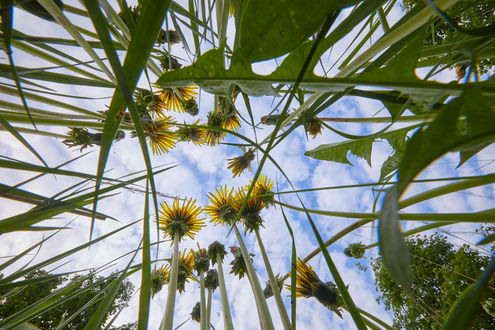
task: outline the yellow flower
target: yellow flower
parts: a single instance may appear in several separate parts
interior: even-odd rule
[[[179,267],[178,274],[177,289],[181,294],[185,288],[185,283],[189,283],[189,279],[196,281],[192,273],[194,261],[194,257],[191,250],[186,256],[186,250],[183,250],[179,257]]]
[[[220,190],[216,189],[215,194],[208,193],[208,200],[214,205],[209,205],[205,207],[205,210],[210,217],[213,222],[223,225],[225,224],[230,225],[232,221],[235,217],[238,211],[234,207],[236,200],[236,194],[234,194],[234,187],[229,191],[226,185],[220,187]]]
[[[181,101],[186,101],[194,98],[195,95],[197,95],[196,87],[193,85],[186,87],[178,87],[162,88],[159,96],[163,104],[166,109],[175,111],[180,112],[184,112],[183,102]]]
[[[235,12],[235,10],[233,2],[231,1],[229,9],[229,17],[230,17],[234,16]]]
[[[159,95],[152,93],[150,90],[138,88],[134,94],[134,99],[140,116],[145,116],[150,112],[153,116],[155,118],[164,116],[164,105]]]
[[[254,160],[254,149],[251,149],[247,150],[243,147],[240,148],[244,151],[242,152],[244,152],[242,156],[229,159],[228,160],[228,164],[229,162],[228,168],[234,173],[233,177],[239,176],[244,170],[249,169],[249,171],[251,171],[251,167],[250,163]]]
[[[241,217],[243,220],[244,225],[247,231],[252,231],[257,229],[262,226],[263,220],[260,216],[260,213],[266,206],[262,199],[257,197],[250,197],[246,202],[244,207],[241,213]],[[240,210],[241,207],[246,197],[247,192],[245,190],[241,190],[237,193],[236,198],[237,200],[234,206],[235,210]]]
[[[340,311],[338,308],[343,305],[343,301],[334,285],[322,282],[318,277],[311,266],[307,265],[302,259],[298,258],[296,265],[297,276],[296,277],[296,297],[314,297],[326,307],[335,312],[341,317]],[[289,284],[285,286],[289,291],[291,287]]]
[[[166,117],[153,121],[147,121],[143,122],[143,128],[147,135],[152,149],[153,154],[155,155],[167,152],[175,147],[177,138],[177,136],[170,130],[173,125],[174,121],[172,117]]]
[[[236,131],[237,132],[241,126],[239,114],[234,105],[225,97],[221,97],[219,102],[220,104],[220,112],[222,116],[222,127],[228,130]]]
[[[322,129],[322,125],[320,121],[315,117],[306,121],[306,122],[304,125],[306,132],[310,134],[313,138],[313,139],[316,138],[317,135],[321,133]]]
[[[205,135],[206,132],[204,128],[193,127],[185,126],[180,126],[175,133],[177,136],[179,141],[185,141],[192,142],[197,145],[202,145],[206,143],[205,138],[204,139]],[[197,126],[199,126],[199,119],[192,123],[192,125]]]
[[[209,129],[211,128],[206,128],[205,139],[206,143],[210,146],[213,146],[225,138],[226,134],[225,132]],[[223,122],[223,118],[221,114],[214,111],[208,112],[208,117],[207,126],[214,128],[219,128],[219,129],[223,128],[222,126]]]
[[[167,265],[162,265],[161,267],[157,269],[156,266],[153,270],[151,276],[151,281],[152,297],[157,293],[161,291],[163,284],[168,284],[169,279],[170,269]]]
[[[252,193],[254,196],[258,196],[265,204],[273,204],[274,198],[273,199],[274,194],[272,191],[273,186],[273,182],[268,178],[265,176],[260,174],[254,186]],[[250,180],[250,184],[245,187],[245,190],[248,191],[250,186],[253,183]]]
[[[160,229],[164,231],[166,236],[173,238],[175,233],[179,233],[179,240],[186,236],[187,236],[193,239],[196,232],[206,225],[204,223],[204,218],[200,218],[201,208],[195,206],[195,202],[192,198],[186,201],[183,201],[182,206],[179,205],[179,199],[176,197],[170,207],[165,201],[161,205],[160,215],[159,219]]]

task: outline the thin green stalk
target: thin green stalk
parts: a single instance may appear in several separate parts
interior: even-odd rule
[[[274,329],[271,317],[260,283],[253,266],[251,262],[250,256],[247,250],[243,240],[238,229],[234,223],[233,228],[241,250],[247,269],[248,276],[250,277],[253,292],[258,309],[261,327],[264,330],[272,330]]]
[[[109,69],[105,65],[100,58],[93,49],[82,36],[78,31],[74,25],[72,25],[68,19],[56,5],[53,0],[39,0],[39,2],[57,21],[61,26],[65,28],[67,32],[71,35],[86,52],[95,62],[111,81],[116,82],[116,79]]]
[[[384,329],[392,330],[393,328],[389,325],[384,322],[378,318],[374,316],[374,315],[367,312],[360,308],[358,308],[359,312],[366,317],[381,325]]]
[[[205,291],[204,272],[201,272],[200,275],[200,329],[202,330],[206,330],[206,323],[207,319],[206,312],[206,304]]]
[[[451,222],[449,221],[468,222],[495,222],[495,214],[492,208],[491,210],[473,213],[399,213],[398,216],[399,220],[406,221],[444,221]],[[308,213],[328,216],[348,218],[356,218],[379,219],[381,214],[376,212],[372,213],[348,212],[330,211],[307,209],[302,208],[276,201],[275,203],[293,210],[302,211],[307,211]]]
[[[174,233],[173,245],[173,249],[172,264],[170,276],[170,281],[168,287],[168,291],[166,305],[165,313],[160,326],[160,330],[171,330],[173,325],[173,319],[177,287],[177,283],[179,260],[179,232]]]
[[[403,233],[403,236],[406,237],[412,235],[429,230],[437,228],[444,226],[455,224],[455,222],[436,222],[434,223],[433,223],[418,227],[407,231]],[[375,243],[365,246],[364,249],[367,249],[375,247],[379,245],[379,242],[375,242]]]
[[[50,125],[54,126],[75,127],[92,128],[99,129],[103,129],[104,125],[104,122],[91,121],[79,120],[71,120],[53,117],[53,118],[33,116],[33,120],[35,121],[37,125]],[[22,115],[15,113],[8,114],[3,112],[2,117],[9,121],[11,123],[19,123],[28,124],[30,123],[29,119],[24,115]],[[124,129],[131,130],[132,126],[123,123],[123,124],[119,126],[120,129]]]
[[[50,132],[38,130],[22,127],[15,127],[15,129],[19,132],[30,134],[40,135],[44,136],[48,136],[57,138],[66,139],[67,137],[66,135]],[[1,131],[5,130],[3,126],[0,126],[0,131]]]
[[[206,329],[209,329],[210,327],[211,306],[212,300],[212,290],[210,289],[208,289],[207,305],[206,312]]]
[[[405,208],[414,204],[443,195],[467,189],[485,185],[495,183],[495,174],[489,174],[481,177],[454,182],[437,188],[432,189],[403,200],[399,202],[399,208]]]
[[[390,29],[389,25],[387,21],[386,16],[381,6],[379,6],[377,10],[378,16],[384,32],[387,33]]]
[[[286,330],[292,329],[292,327],[280,293],[280,288],[279,290],[278,282],[274,275],[263,243],[258,229],[254,229],[258,243],[263,259],[268,276],[270,284],[277,306],[283,325]]]
[[[433,9],[429,7],[426,7],[399,27],[390,31],[380,39],[375,42],[372,46],[361,54],[356,59],[341,70],[335,77],[344,77],[359,69],[363,65],[386,48],[396,43],[406,36],[412,33],[420,27],[427,23],[435,13]],[[442,10],[443,10],[455,4],[458,0],[435,0],[435,5]]]
[[[230,307],[226,290],[225,281],[223,271],[222,260],[219,253],[216,257],[217,267],[219,282],[220,293],[222,305],[223,318],[224,322],[224,326],[225,330],[233,330],[232,317],[230,311]]]

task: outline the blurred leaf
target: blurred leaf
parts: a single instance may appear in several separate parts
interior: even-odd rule
[[[383,262],[392,277],[404,290],[408,290],[410,284],[412,280],[411,267],[409,252],[400,228],[398,212],[399,208],[398,201],[398,192],[396,186],[388,189],[384,199],[379,224],[378,233],[379,231],[380,252],[383,257]]]
[[[403,192],[411,180],[432,162],[449,151],[464,150],[495,139],[495,112],[491,107],[491,99],[483,95],[479,88],[473,88],[466,91],[459,97],[446,104],[434,120],[424,129],[418,130],[407,143],[405,153],[399,169],[399,178],[398,189],[399,195]],[[465,125],[461,126],[463,120],[460,116],[465,116]],[[460,126],[465,127],[459,130]]]
[[[476,244],[479,245],[484,245],[489,244],[495,241],[495,234],[492,234],[485,237],[480,241]]]
[[[487,142],[482,142],[478,145],[475,145],[469,148],[461,150],[460,153],[460,160],[458,165],[456,166],[459,167],[463,165],[463,164],[471,158],[482,150],[490,145],[494,142],[495,142],[495,138]]]

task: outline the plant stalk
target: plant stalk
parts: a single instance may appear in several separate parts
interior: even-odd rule
[[[200,275],[200,328],[201,330],[205,330],[207,329],[206,324],[207,326],[206,304],[205,291],[204,272],[202,272],[198,275]]]
[[[257,303],[259,316],[262,330],[272,330],[274,329],[270,313],[264,297],[262,288],[251,261],[249,254],[238,229],[234,223],[233,228],[240,246],[243,258],[244,258],[247,269],[256,303]]]
[[[233,330],[232,315],[231,317],[230,308],[227,295],[223,270],[222,261],[219,253],[216,257],[219,281],[220,295],[221,297],[224,326],[225,330]]]
[[[161,323],[160,330],[172,330],[176,293],[177,289],[177,283],[179,260],[178,261],[179,253],[179,234],[177,231],[174,235],[173,244],[173,249],[172,264],[170,276],[170,282],[168,287],[168,291],[166,305],[165,313]]]
[[[206,329],[208,330],[210,327],[211,306],[212,302],[212,290],[210,289],[208,289],[207,305],[206,310]]]
[[[255,232],[258,243],[263,259],[268,276],[270,284],[277,306],[283,325],[285,330],[289,330],[293,328],[292,327],[282,298],[280,294],[280,290],[278,284],[278,282],[273,273],[267,254],[258,229],[256,227]]]

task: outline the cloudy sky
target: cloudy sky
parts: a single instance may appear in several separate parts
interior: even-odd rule
[[[287,175],[296,189],[302,189],[377,182],[380,176],[380,166],[393,151],[386,141],[373,143],[371,167],[362,159],[350,154],[349,158],[354,166],[315,160],[304,156],[304,152],[325,143],[340,142],[343,138],[325,129],[316,139],[307,138],[303,129],[299,127],[272,151],[271,155]],[[253,172],[246,172],[235,179],[227,168],[227,159],[241,155],[240,149],[231,146],[199,147],[183,142],[169,153],[152,157],[153,166],[179,165],[155,177],[158,191],[167,196],[192,197],[202,206],[208,205],[207,193],[225,184],[231,187],[240,187],[252,180]],[[332,245],[329,250],[357,306],[391,323],[390,314],[377,304],[372,272],[358,270],[356,260],[347,258],[342,252],[348,244],[358,242],[366,244],[376,242],[376,227],[369,225],[353,232]],[[138,247],[142,234],[142,225],[138,224],[47,269],[57,268],[57,272],[98,267]],[[368,187],[300,193],[306,208],[337,211],[372,212],[376,192]],[[99,211],[110,215],[118,220],[97,221],[92,237],[98,237],[144,216],[144,194],[138,189],[121,191],[99,203]],[[275,273],[285,274],[290,270],[291,240],[279,207],[272,207],[262,212],[265,225],[261,233]],[[406,212],[471,212],[489,208],[494,198],[493,185],[450,195],[406,208]],[[33,262],[38,262],[88,241],[90,219],[64,214],[41,225],[63,225],[72,220],[71,229],[63,231],[45,243]],[[422,174],[421,179],[492,173],[495,166],[493,157],[495,150],[492,145],[457,170],[458,154],[450,154],[438,160]],[[227,288],[236,329],[259,329],[253,296],[247,278],[239,279],[227,273]],[[349,313],[343,313],[343,321],[313,299],[300,298],[297,302],[297,325],[300,329],[355,328]],[[145,166],[137,140],[128,136],[112,146],[106,170],[109,177],[116,178],[143,170]],[[321,117],[363,117],[388,115],[381,103],[353,97],[345,97],[324,111]],[[30,134],[27,139],[53,167],[80,155],[78,148],[69,149],[58,139]],[[285,209],[295,235],[297,255],[303,258],[318,246],[304,214]],[[43,21],[21,10],[15,10],[14,27],[27,34],[66,37],[70,37],[55,24]],[[227,247],[239,244],[228,229],[208,223],[196,236],[195,240],[185,239],[180,246],[180,250],[207,246],[217,239]],[[38,241],[46,234],[39,232],[17,232],[0,236],[0,256],[5,257],[17,254]],[[26,190],[50,196],[76,183],[77,179],[47,175],[23,186]],[[175,326],[187,320],[194,304],[199,300],[199,285],[189,282],[185,292],[176,298]],[[32,163],[40,163],[20,143],[7,133],[0,132],[1,155]],[[112,89],[57,85],[42,82],[64,94],[96,98],[112,96]],[[325,240],[356,220],[314,215],[314,219]],[[63,168],[95,174],[99,149],[95,147],[84,150],[85,156]],[[333,123],[335,128],[350,134],[362,135],[378,132],[385,124]],[[273,109],[278,100],[271,97],[252,97],[250,101],[256,123]],[[162,317],[167,292],[165,288],[152,300],[149,329],[156,329]],[[255,254],[254,264],[262,285],[268,280],[254,235],[248,234],[245,238],[249,251]],[[110,98],[96,99],[61,98],[62,100],[92,111],[103,111],[110,102]],[[29,205],[0,198],[0,218],[4,218],[27,211]],[[0,183],[14,185],[35,175],[31,173],[1,169]],[[280,191],[291,191],[290,186],[273,164],[267,162],[261,173],[278,182]],[[337,60],[360,26],[322,58],[328,67]],[[50,64],[16,49],[15,56],[16,64],[31,67],[42,67]],[[323,281],[334,281],[325,262],[319,254],[309,262]],[[131,306],[122,312],[116,323],[134,322],[137,317],[139,292],[131,300]],[[213,103],[213,95],[201,92],[197,99],[200,106],[199,117],[203,123]],[[223,328],[220,299],[215,291],[211,321],[217,330]],[[275,60],[252,65],[255,72],[266,74],[275,69]],[[414,184],[407,192],[408,196],[433,188],[440,183]],[[276,329],[282,328],[273,297],[268,303]],[[274,126],[260,125],[256,132],[258,142],[269,134]],[[90,21],[68,13],[72,23],[91,29]],[[182,44],[172,45],[172,54],[184,59],[188,58]],[[105,273],[125,267],[129,260],[128,256],[115,262]],[[81,60],[89,60],[87,55],[71,47],[61,47]],[[159,258],[169,258],[171,253],[169,244],[160,244]],[[459,225],[445,229],[454,232],[472,231],[473,225]],[[196,119],[187,114],[172,113],[178,121],[190,123]],[[295,194],[283,194],[281,199],[288,204],[299,205]],[[391,25],[401,16],[400,8],[396,6],[389,17]],[[456,78],[451,71],[434,78],[447,82]],[[240,133],[254,139],[253,129],[244,124]],[[68,128],[39,127],[43,130],[64,134]],[[367,265],[369,259],[377,254],[377,250],[369,250],[361,264]],[[248,115],[240,97],[235,104],[241,114]],[[224,263],[224,270],[229,273],[232,257],[229,253]],[[234,35],[233,20],[230,20],[228,35],[231,43]],[[195,329],[199,326],[190,320],[180,328]],[[29,102],[30,106],[51,110],[47,104]],[[26,257],[7,271],[12,272],[30,259]],[[423,223],[403,223],[404,229],[410,229]],[[140,277],[137,273],[130,278],[139,287]],[[287,309],[291,308],[286,290],[283,295]],[[478,237],[462,234],[472,243]],[[234,137],[228,136],[226,142],[240,142]],[[342,13],[339,21],[348,14],[347,10]],[[140,253],[133,262],[140,263]],[[159,201],[172,201],[162,196]],[[456,244],[464,243],[451,237]],[[381,33],[378,28],[374,41]],[[339,71],[333,68],[331,75]],[[254,162],[253,171],[258,167]]]

